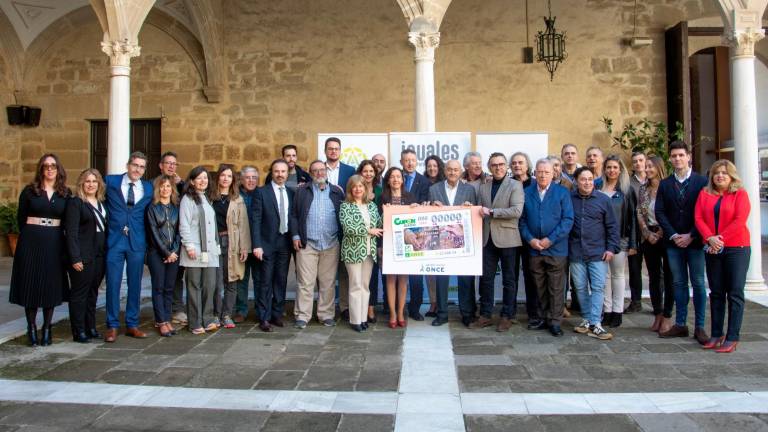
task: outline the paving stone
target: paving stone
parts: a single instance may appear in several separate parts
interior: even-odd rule
[[[761,363],[737,364],[732,366],[741,374],[755,377],[768,378],[768,369],[765,362]]]
[[[119,362],[114,361],[94,360],[74,360],[65,363],[50,371],[38,377],[37,379],[57,381],[71,381],[90,382],[94,381],[101,375],[108,370],[118,366]]]
[[[635,422],[633,418],[627,415],[553,415],[549,416],[537,416],[545,431],[600,431],[621,432],[642,431],[639,425]]]
[[[466,415],[464,417],[466,430],[469,432],[506,432],[516,430],[530,432],[544,432],[545,428],[536,416],[512,416],[490,415],[473,415],[475,416]]]
[[[468,345],[466,346],[454,346],[453,349],[455,355],[503,355],[505,352],[505,346],[487,345]]]
[[[686,352],[687,350],[673,343],[658,343],[656,344],[645,344],[641,346],[646,350],[651,353],[675,353]]]
[[[15,404],[13,411],[2,419],[2,424],[13,425],[43,426],[63,428],[62,430],[83,430],[95,420],[111,409],[111,406],[101,406],[74,404],[54,404],[33,403],[29,404]]]
[[[211,364],[215,362],[221,356],[214,354],[207,354],[187,353],[177,358],[172,364],[172,366],[177,367],[200,368],[206,367]]]
[[[625,379],[632,379],[634,376],[630,369],[622,366],[602,365],[592,365],[583,368],[592,378],[600,380]]]
[[[141,350],[135,349],[124,349],[102,348],[96,348],[86,355],[79,358],[82,360],[110,360],[121,361],[137,353],[141,352]]]
[[[261,366],[266,368],[272,365],[283,353],[283,347],[279,345],[267,347],[255,345],[246,339],[239,339],[234,341],[229,345],[227,350],[223,353],[220,360],[222,364],[231,365],[228,367],[236,367],[240,365]]]
[[[373,354],[369,352],[366,352],[365,359],[363,365],[366,368],[381,370],[401,370],[401,356],[392,354]]]
[[[201,371],[197,368],[177,367],[167,367],[155,375],[145,382],[146,385],[175,387],[176,386],[183,386],[187,384],[195,374],[199,373]]]
[[[297,390],[324,390],[353,391],[360,374],[361,368],[312,366],[299,384]]]
[[[199,344],[194,347],[188,351],[189,353],[200,354],[216,354],[220,355],[228,350],[236,340],[232,339],[233,340],[224,340],[216,342],[211,342],[207,341]]]
[[[173,355],[178,356],[186,353],[202,342],[198,340],[188,340],[172,338],[162,338],[159,342],[143,350],[143,354],[162,355]]]
[[[676,367],[682,376],[692,379],[700,380],[702,379],[707,380],[717,376],[738,376],[744,373],[735,367],[724,365],[697,365],[694,367],[689,367],[680,365]],[[766,365],[762,365],[764,370]]]
[[[341,418],[341,414],[313,413],[272,413],[267,420],[260,432],[275,432],[298,431],[327,432],[335,432],[340,422]]]
[[[389,432],[393,430],[394,426],[395,417],[391,415],[364,415],[342,414],[338,427],[337,432],[358,432],[362,431],[369,432]]]
[[[281,370],[299,370],[303,371],[309,368],[316,358],[308,355],[283,355],[275,360],[272,365],[273,368]]]
[[[531,378],[530,374],[524,367],[516,366],[483,366],[479,367],[473,366],[457,366],[458,375],[460,380],[485,380],[500,379],[504,380],[525,379]]]
[[[457,366],[473,366],[496,365],[512,365],[512,362],[509,356],[503,355],[457,355],[455,358],[455,362]]]
[[[176,356],[170,355],[149,355],[141,353],[137,353],[129,357],[120,363],[115,369],[121,369],[137,371],[141,371],[156,372],[168,366],[176,360]]]
[[[286,390],[292,390],[296,388],[299,382],[305,374],[306,370],[267,370],[256,384],[255,389]]]
[[[758,417],[748,414],[734,413],[730,414],[714,413],[693,413],[687,414],[702,430],[709,431],[718,431],[763,432],[768,431],[768,425]]]
[[[559,350],[559,354],[585,354],[589,355],[598,354],[610,354],[611,352],[607,345],[611,342],[606,342],[600,341],[599,344],[595,343],[575,343],[563,346]]]
[[[40,367],[36,367],[26,364],[13,364],[0,369],[0,377],[8,379],[12,379],[29,380],[36,379],[41,376],[56,368],[58,366],[52,365],[44,368]]]
[[[528,368],[534,378],[548,380],[552,379],[559,380],[587,380],[591,378],[591,375],[586,372],[581,366],[569,365],[533,364],[535,365],[529,365]]]
[[[152,377],[156,375],[156,372],[129,370],[114,369],[104,373],[100,376],[98,381],[113,384],[141,385]]]
[[[266,421],[270,414],[264,412],[229,410],[195,409],[163,408],[131,407],[116,407],[93,423],[93,427],[102,430],[114,430],[173,431],[204,431],[217,432],[221,431],[236,432],[242,432],[258,430]]]
[[[494,380],[459,380],[460,392],[471,393],[505,393],[510,392],[510,381]]]
[[[250,389],[262,375],[266,369],[246,366],[226,367],[215,365],[201,369],[196,375],[195,374],[186,386],[193,387],[217,388],[232,389]]]
[[[399,386],[400,370],[395,370],[363,369],[360,373],[359,380],[358,378],[354,391],[375,391],[379,392],[390,391],[397,391]]]
[[[369,354],[397,355],[399,356],[402,351],[402,341],[399,341],[395,343],[373,343],[367,348],[366,353]]]
[[[326,350],[322,351],[317,358],[314,364],[327,366],[334,365],[341,367],[362,367],[365,357],[364,352],[361,351],[357,352],[354,351],[350,352],[340,349],[330,351]]]

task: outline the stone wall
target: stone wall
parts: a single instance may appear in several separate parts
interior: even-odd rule
[[[286,143],[298,144],[301,164],[314,158],[317,132],[381,132],[412,130],[414,83],[413,49],[407,42],[407,25],[393,0],[287,0],[275,1],[229,0],[224,3],[224,61],[228,72],[221,103],[210,105],[202,95],[203,79],[184,49],[164,31],[146,23],[140,34],[141,56],[132,59],[132,118],[159,118],[163,113],[162,132],[163,149],[179,152],[182,176],[196,163],[214,167],[218,162],[251,163],[264,169]],[[555,0],[552,5],[558,28],[568,31],[568,56],[551,81],[543,63],[522,64],[522,49],[526,43],[523,6],[506,0],[461,0],[452,3],[443,21],[441,43],[436,52],[437,129],[444,131],[549,131],[551,152],[558,152],[562,143],[573,142],[583,149],[592,144],[611,145],[600,121],[603,115],[612,117],[617,125],[643,117],[664,120],[666,115],[663,29],[683,19],[718,15],[709,0],[649,0],[638,3],[637,34],[653,38],[653,46],[634,49],[622,42],[632,35],[634,2],[630,0]],[[0,198],[18,194],[18,185],[30,180],[36,160],[45,150],[59,153],[73,181],[79,171],[90,164],[88,120],[108,118],[109,76],[108,58],[99,48],[102,33],[94,15],[91,21],[79,24],[77,33],[57,35],[40,69],[26,77],[28,103],[43,107],[43,119],[39,128],[10,128],[1,121],[0,176]],[[530,44],[535,47],[534,32],[543,28],[544,2],[530,2]],[[4,64],[0,58],[0,97],[9,103],[12,99]]]

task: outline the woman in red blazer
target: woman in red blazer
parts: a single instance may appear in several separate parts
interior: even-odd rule
[[[747,219],[750,212],[750,202],[734,164],[727,160],[717,160],[710,169],[708,186],[699,193],[695,209],[695,223],[704,243],[707,276],[710,290],[711,322],[711,338],[702,348],[713,349],[719,353],[729,353],[734,351],[738,343],[744,308],[744,291],[751,250]],[[726,306],[727,299],[729,313],[727,334],[723,335]]]

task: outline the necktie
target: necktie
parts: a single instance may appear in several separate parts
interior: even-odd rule
[[[407,175],[406,178],[406,191],[410,192],[413,180],[413,178],[411,175]]]
[[[281,185],[279,188],[279,193],[280,197],[279,202],[280,224],[279,231],[280,234],[284,234],[288,231],[287,224],[287,216],[285,204],[284,193],[285,188]]]
[[[128,184],[129,188],[127,198],[127,206],[129,207],[133,207],[135,203],[134,188],[135,184],[131,182],[131,183]]]

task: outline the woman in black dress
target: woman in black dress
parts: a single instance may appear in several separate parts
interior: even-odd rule
[[[96,329],[95,313],[98,290],[105,273],[107,212],[103,203],[105,196],[105,185],[99,171],[95,169],[86,169],[79,176],[74,196],[69,199],[65,216],[65,229],[70,266],[68,270],[72,287],[69,300],[69,312],[74,342],[87,343],[91,338],[98,339],[102,337]]]
[[[57,156],[53,154],[45,154],[39,160],[34,181],[24,188],[19,197],[18,219],[20,230],[19,240],[14,260],[10,288],[10,302],[24,307],[26,312],[28,341],[31,346],[38,345],[36,322],[37,308],[43,308],[44,320],[39,345],[44,346],[51,344],[51,322],[54,308],[66,300],[69,288],[65,272],[66,250],[62,222],[70,192],[66,185],[66,173]]]

